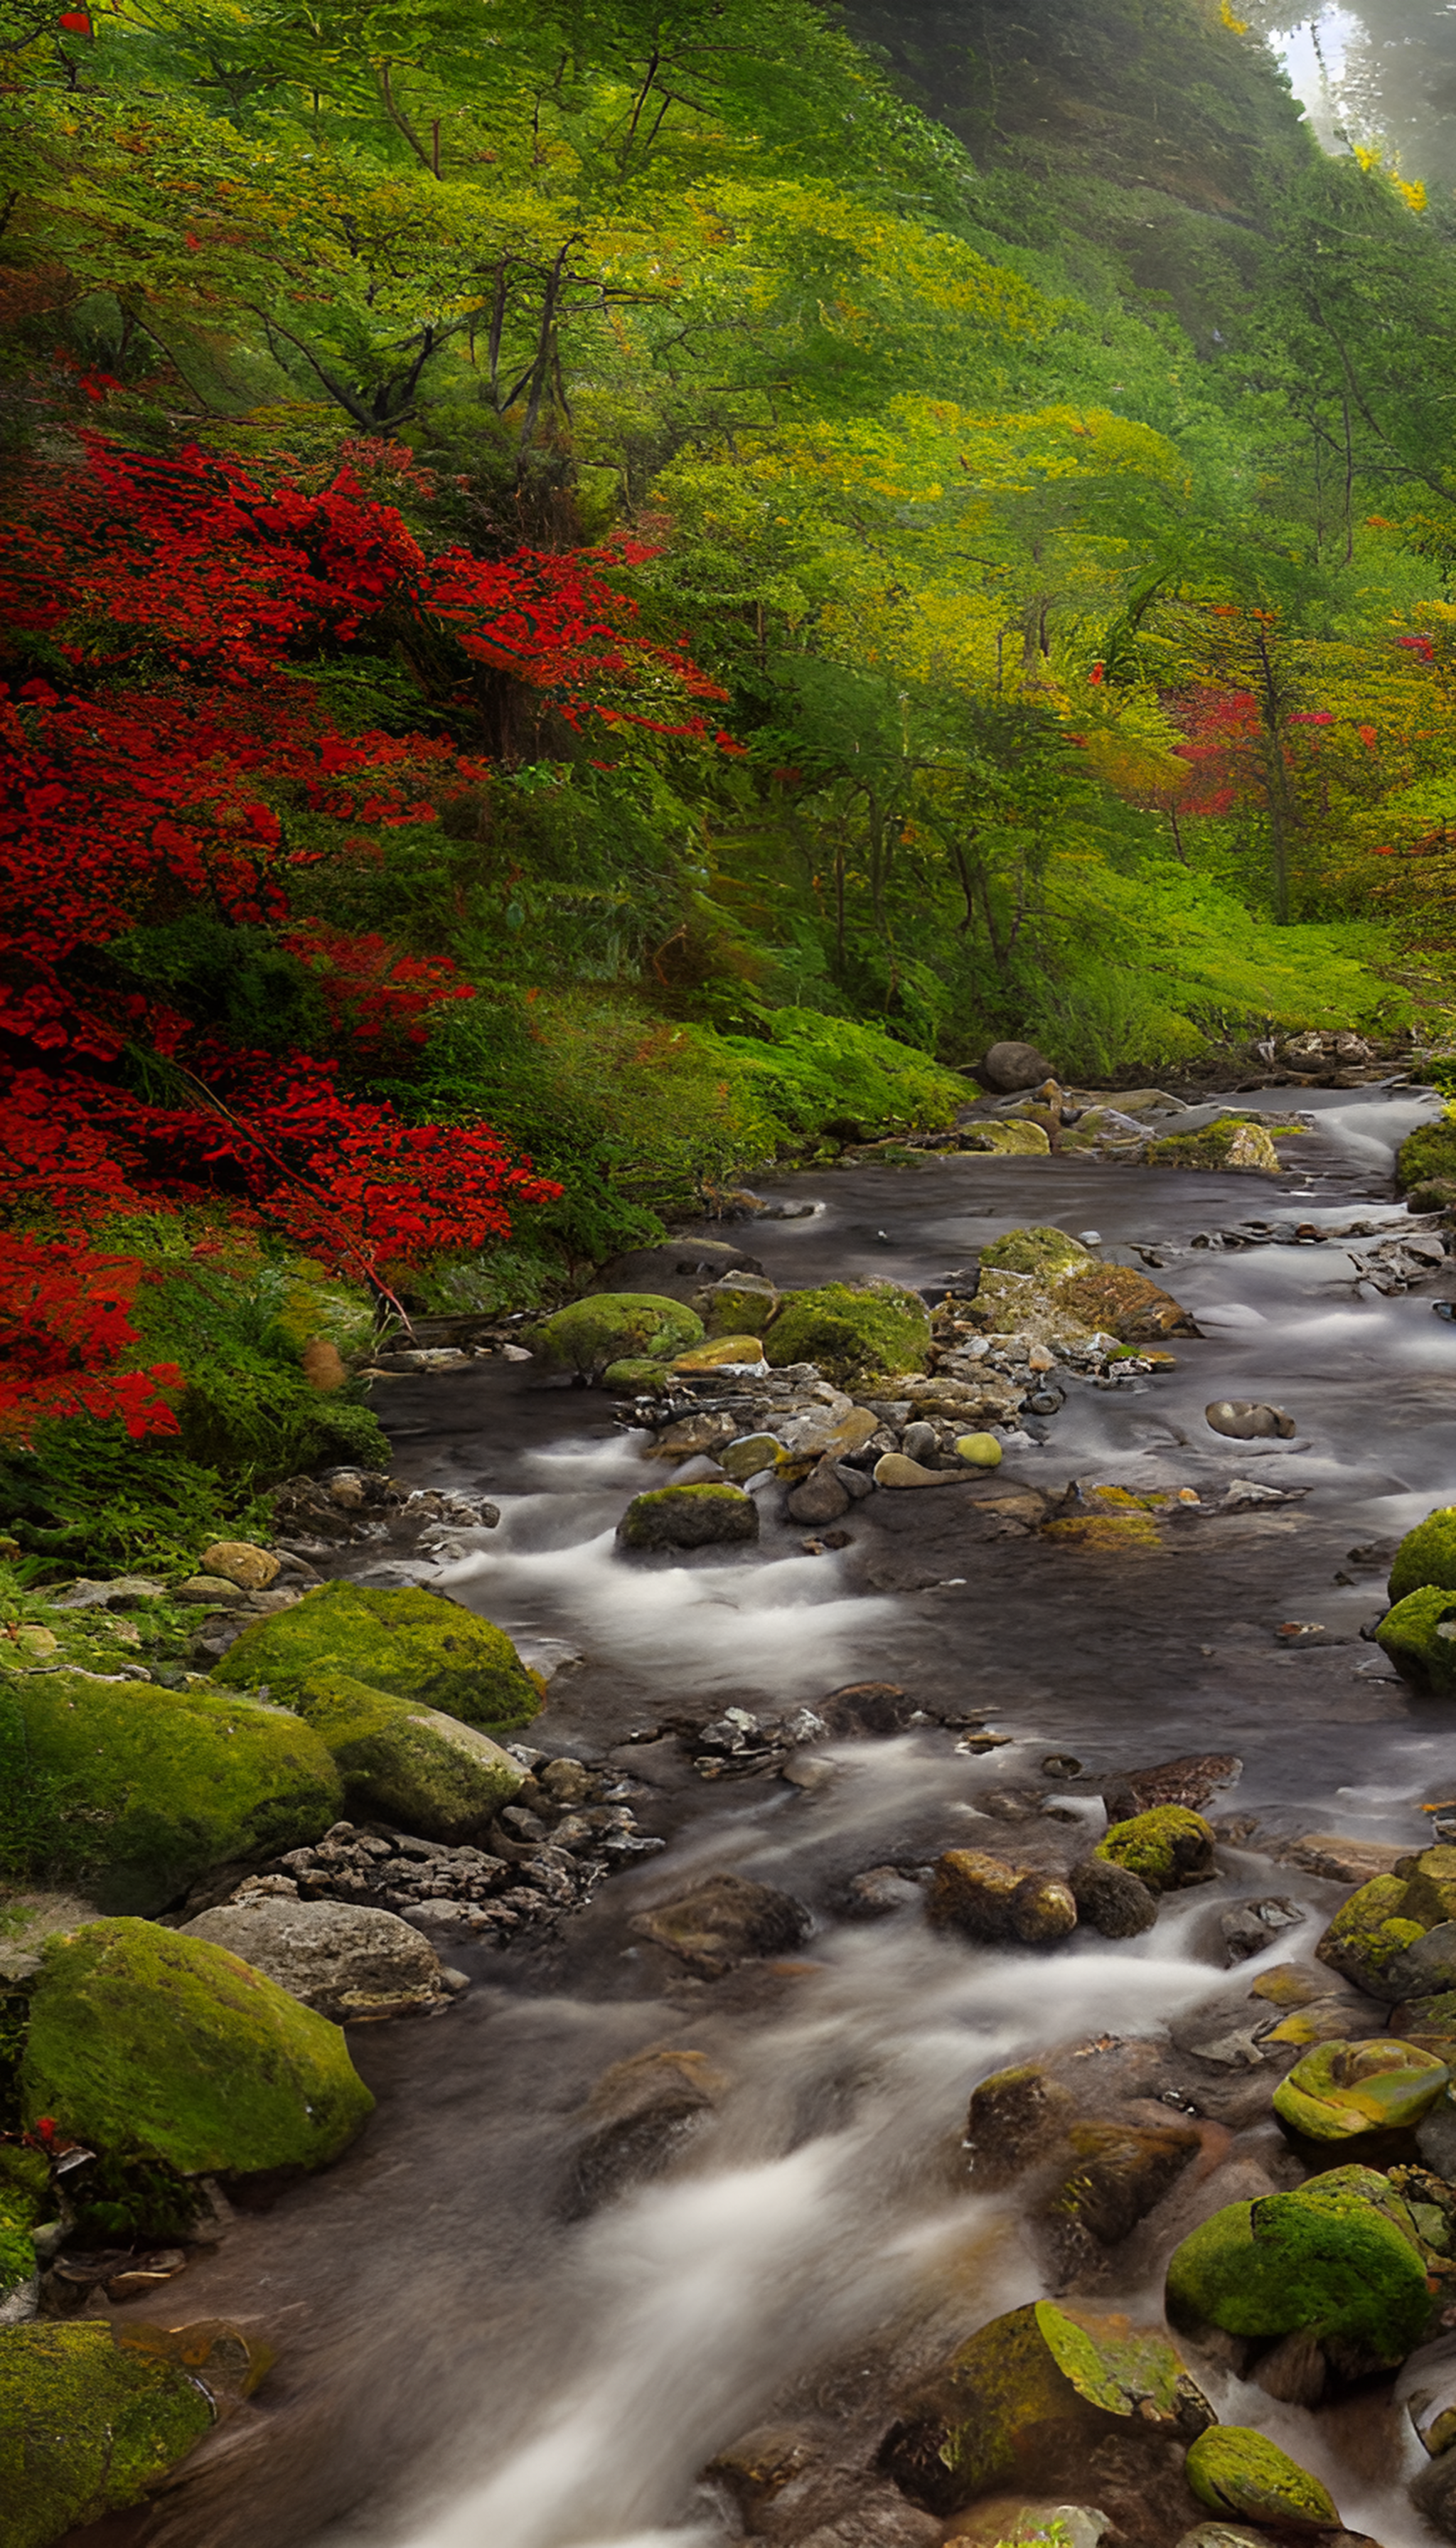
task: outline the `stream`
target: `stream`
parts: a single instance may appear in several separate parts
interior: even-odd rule
[[[1008,2196],[971,2187],[959,2147],[970,2090],[990,2072],[1051,2045],[1148,2038],[1229,1988],[1219,1910],[1276,1892],[1301,1916],[1233,1978],[1303,1956],[1347,1888],[1266,1853],[1311,1832],[1417,1847],[1456,1761],[1441,1707],[1412,1696],[1361,1629],[1379,1615],[1393,1543],[1451,1491],[1456,1323],[1432,1314],[1456,1270],[1383,1296],[1352,1259],[1411,1225],[1390,1198],[1394,1147],[1435,1105],[1424,1090],[1299,1091],[1316,1127],[1279,1183],[1077,1159],[946,1155],[916,1169],[839,1168],[781,1181],[774,1197],[814,1211],[753,1225],[745,1242],[781,1286],[881,1276],[929,1288],[1019,1223],[1098,1232],[1104,1259],[1142,1265],[1199,1318],[1172,1371],[1106,1388],[1079,1379],[999,1475],[1059,1494],[1070,1481],[1199,1493],[1147,1545],[1066,1547],[1028,1535],[968,1541],[957,1496],[878,1493],[852,1510],[845,1547],[814,1556],[766,1495],[759,1546],[643,1562],[620,1558],[611,1534],[629,1496],[672,1475],[614,1422],[610,1401],[498,1359],[379,1387],[403,1482],[489,1495],[500,1527],[458,1533],[428,1579],[502,1625],[551,1680],[531,1747],[605,1759],[666,1850],[604,1882],[587,1909],[515,1947],[450,1943],[474,1986],[438,2020],[354,2030],[350,2048],[380,2106],[357,2145],[324,2177],[249,2214],[187,2275],[186,2316],[239,2319],[277,2347],[277,2369],[251,2406],[208,2440],[152,2504],[88,2529],[85,2541],[152,2548],[722,2548],[742,2535],[730,2500],[699,2481],[713,2455],[765,2420],[833,2432],[861,2468],[893,2414],[887,2383],[1046,2287]],[[1243,1773],[1207,1810],[1242,1818],[1216,1882],[1167,1902],[1154,1931],[1115,1944],[1084,1930],[1054,1952],[983,1947],[930,1929],[917,1896],[874,1923],[843,1917],[843,1887],[857,1872],[960,1847],[1016,1848],[997,1797],[1029,1785],[1098,1838],[1105,1776],[1207,1751],[1237,1754]],[[1332,2488],[1347,2527],[1399,2548],[1433,2538],[1405,2494],[1422,2453],[1384,2397],[1310,2413],[1220,2373],[1206,2383],[1221,2416],[1260,2425]],[[810,1778],[704,1779],[660,1722],[739,1706],[772,1714],[858,1683],[897,1684],[934,1723],[813,1747]],[[713,2097],[656,2173],[586,2212],[571,2197],[587,2100],[608,2066],[660,2047],[700,2055]],[[632,1913],[722,1869],[784,1888],[814,1914],[803,1949],[708,1982],[639,1939]],[[773,2537],[827,2548],[915,2548],[928,2532],[811,2507]],[[1207,1428],[1207,1401],[1270,1398],[1296,1418],[1293,1439],[1235,1443]],[[1135,2233],[1100,2305],[1158,2315],[1159,2272]],[[1298,1501],[1212,1511],[1233,1480],[1308,1492]],[[367,1549],[352,1570],[376,1584],[425,1580],[420,1560],[372,1566]],[[1255,1215],[1288,1230],[1260,1246],[1220,1243]],[[1233,2161],[1278,2138],[1264,2120],[1234,2127]]]

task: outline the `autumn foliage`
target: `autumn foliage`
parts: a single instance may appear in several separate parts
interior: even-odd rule
[[[431,1011],[476,995],[451,964],[310,915],[309,891],[336,861],[375,856],[390,829],[434,825],[439,809],[481,780],[486,765],[442,732],[340,731],[321,693],[320,668],[363,654],[426,651],[465,723],[479,668],[522,685],[572,727],[639,722],[706,738],[694,700],[718,695],[683,656],[647,638],[597,554],[480,560],[459,549],[428,556],[398,513],[345,469],[318,491],[287,480],[267,489],[237,465],[192,448],[169,460],[123,451],[90,434],[79,468],[33,467],[17,491],[0,596],[11,639],[0,792],[0,1223],[28,1229],[5,1240],[11,1379],[0,1428],[81,1409],[121,1413],[134,1433],[169,1428],[168,1372],[123,1373],[134,1271],[91,1241],[110,1216],[191,1202],[276,1230],[354,1277],[382,1283],[389,1266],[506,1235],[512,1206],[557,1194],[486,1125],[417,1124],[342,1085],[340,1063],[394,1058],[427,1039]],[[251,1051],[224,1042],[213,1021],[135,983],[115,958],[132,934],[194,915],[267,936],[316,978],[327,1027],[323,1050]]]

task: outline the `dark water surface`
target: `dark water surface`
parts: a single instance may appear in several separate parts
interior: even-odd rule
[[[621,1749],[640,1823],[670,1839],[667,1854],[608,1883],[556,1940],[507,1952],[450,1945],[476,1985],[442,2020],[354,2032],[350,2047],[381,2103],[361,2142],[328,2177],[242,2221],[216,2259],[188,2270],[185,2315],[240,2317],[277,2343],[280,2367],[251,2409],[208,2442],[160,2502],[86,2538],[174,2548],[707,2548],[729,2536],[695,2474],[734,2434],[797,2399],[885,2424],[884,2330],[923,2326],[928,2348],[1040,2291],[1037,2265],[1003,2200],[968,2192],[955,2159],[970,2087],[1009,2058],[1089,2033],[1148,2033],[1221,1986],[1218,1904],[1273,1888],[1323,1920],[1341,1889],[1234,1850],[1225,1874],[1125,1945],[1081,1935],[1053,1956],[977,1949],[931,1934],[916,1909],[867,1929],[835,1917],[836,1889],[857,1869],[956,1845],[1015,1846],[974,1804],[1066,1751],[1084,1766],[1064,1796],[1097,1836],[1101,1777],[1193,1749],[1237,1752],[1244,1775],[1221,1806],[1257,1818],[1261,1833],[1341,1832],[1411,1844],[1456,1767],[1449,1715],[1407,1691],[1359,1628],[1380,1612],[1389,1545],[1455,1487],[1456,1327],[1431,1314],[1450,1278],[1387,1299],[1360,1285],[1359,1238],[1234,1249],[1192,1244],[1255,1216],[1315,1228],[1410,1226],[1390,1199],[1393,1146],[1433,1102],[1417,1092],[1308,1092],[1319,1126],[1282,1179],[1190,1176],[1088,1161],[954,1156],[916,1171],[832,1170],[781,1189],[819,1207],[808,1220],[757,1224],[749,1243],[783,1283],[885,1273],[923,1286],[964,1266],[980,1243],[1027,1220],[1101,1231],[1104,1256],[1163,1255],[1162,1280],[1204,1322],[1171,1374],[1106,1391],[1074,1380],[1042,1444],[1007,1453],[1002,1475],[1043,1486],[1195,1487],[1207,1507],[1235,1478],[1310,1490],[1300,1503],[1169,1520],[1157,1545],[1105,1552],[1031,1539],[973,1540],[956,1491],[876,1496],[849,1516],[850,1547],[815,1558],[766,1502],[759,1548],[642,1567],[616,1558],[611,1531],[630,1494],[665,1477],[612,1422],[607,1402],[498,1364],[392,1385],[383,1409],[408,1482],[488,1490],[503,1507],[498,1531],[466,1534],[436,1580],[505,1626],[554,1676],[535,1744],[599,1753],[663,1715],[813,1699],[850,1681],[894,1680],[928,1707],[981,1711],[1010,1744],[978,1758],[938,1727],[829,1749],[826,1783],[704,1785],[672,1743]],[[660,2045],[700,2050],[726,2081],[716,2116],[655,2183],[580,2221],[569,2200],[583,2102],[608,2063]],[[702,1870],[731,1868],[796,1892],[817,1917],[802,1956],[704,1984],[632,1937],[629,1915]],[[1405,2498],[1419,2448],[1384,2409],[1310,2415],[1228,2381],[1215,2400],[1225,2417],[1261,2424],[1331,2484],[1347,2524],[1397,2548],[1430,2537]],[[1236,1445],[1207,1430],[1206,1400],[1270,1396],[1297,1418],[1293,1441]],[[1135,2261],[1124,2300],[1156,2309],[1156,2285]],[[1263,1960],[1311,1950],[1311,1924]]]

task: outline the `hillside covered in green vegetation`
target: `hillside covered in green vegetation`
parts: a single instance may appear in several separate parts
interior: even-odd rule
[[[864,1133],[947,1123],[990,1041],[1026,1036],[1081,1081],[1196,1070],[1271,1029],[1439,1027],[1449,992],[1456,446],[1441,358],[1456,317],[1456,217],[1374,156],[1324,158],[1255,31],[1208,0],[821,7],[811,0],[118,1],[10,17],[4,93],[7,521],[3,1210],[25,1381],[4,1422],[24,1546],[75,1552],[74,1487],[36,1497],[36,1422],[53,1474],[182,1460],[215,1522],[245,1512],[254,1484],[368,1443],[365,1410],[305,1395],[285,1296],[325,1283],[437,1309],[526,1304],[764,1165]],[[127,1392],[90,1383],[131,1346]]]

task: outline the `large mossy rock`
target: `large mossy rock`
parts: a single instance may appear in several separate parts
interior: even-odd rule
[[[1153,1342],[1170,1334],[1198,1332],[1192,1315],[1144,1274],[1121,1265],[1096,1264],[1063,1276],[1053,1288],[1056,1305],[1083,1322],[1090,1330],[1111,1333],[1124,1343]]]
[[[589,1381],[598,1381],[611,1366],[628,1360],[667,1364],[702,1340],[704,1331],[702,1320],[687,1305],[664,1296],[624,1293],[592,1295],[556,1313],[531,1331],[529,1340],[536,1355],[547,1364],[572,1370]]]
[[[770,1326],[765,1341],[765,1356],[774,1369],[804,1362],[813,1362],[833,1380],[844,1382],[863,1376],[925,1372],[932,1342],[928,1308],[918,1295],[888,1282],[858,1288],[836,1283],[788,1296]]]
[[[1195,2229],[1174,2251],[1167,2268],[1166,2303],[1172,2324],[1187,2329],[1213,2325],[1235,2335],[1266,2339],[1299,2331],[1376,2365],[1396,2366],[1424,2338],[1433,2313],[1424,2256],[1406,2210],[1388,2178],[1366,2167],[1348,2166],[1318,2176],[1298,2190],[1227,2206]]]
[[[1112,1825],[1094,1852],[1095,1857],[1127,1869],[1156,1894],[1207,1881],[1214,1875],[1215,1834],[1205,1819],[1188,1808],[1166,1804]]]
[[[1140,1271],[1100,1261],[1080,1242],[1053,1226],[1030,1226],[1010,1231],[981,1251],[979,1283],[972,1315],[976,1324],[1003,1332],[1027,1333],[1044,1342],[1076,1342],[1098,1332],[1111,1333],[1126,1343],[1144,1342],[1195,1328],[1190,1313]]]
[[[1063,1277],[1093,1267],[1099,1262],[1082,1243],[1053,1226],[1035,1225],[1016,1228],[980,1249],[980,1266],[1032,1278],[1046,1289]]]
[[[1350,2143],[1412,2128],[1443,2094],[1451,2073],[1445,2062],[1410,2044],[1392,2038],[1353,2043],[1332,2039],[1317,2046],[1297,2063],[1273,2093],[1274,2114],[1291,2134],[1323,2143]]]
[[[248,1625],[215,1670],[214,1679],[235,1686],[264,1686],[291,1705],[306,1683],[318,1675],[336,1675],[449,1715],[494,1736],[527,1725],[541,1705],[540,1692],[503,1630],[439,1594],[418,1590],[382,1591],[347,1583],[331,1583],[314,1591],[292,1608]]]
[[[145,1682],[110,1680],[63,1671],[18,1675],[0,1684],[0,1725],[7,1774],[0,1780],[0,1838],[12,1863],[81,1880],[103,1909],[155,1913],[218,1863],[258,1860],[316,1841],[339,1815],[343,1785],[320,1736],[288,1711],[228,1692],[194,1686],[176,1692]]]
[[[760,1512],[752,1498],[736,1485],[705,1483],[649,1491],[632,1499],[616,1529],[618,1547],[632,1553],[757,1542],[760,1530]]]
[[[1401,1145],[1397,1155],[1396,1170],[1398,1183],[1404,1193],[1430,1182],[1456,1180],[1456,1119],[1448,1112],[1438,1121],[1417,1127]]]
[[[1317,1956],[1373,1998],[1393,2004],[1421,1987],[1428,1991],[1446,1986],[1432,1981],[1420,1985],[1400,1960],[1430,1931],[1456,1921],[1456,1848],[1440,1845],[1421,1853],[1414,1863],[1401,1862],[1409,1871],[1376,1876],[1353,1892],[1337,1911],[1317,1946]]]
[[[880,2460],[906,2495],[944,2516],[1008,2484],[1079,2485],[1100,2442],[1115,2436],[1125,2447],[1179,2433],[1190,2440],[1212,2422],[1212,2412],[1162,2330],[1136,2326],[1124,2316],[1091,2312],[1044,2299],[1012,2311],[979,2329],[915,2400],[882,2444]]]
[[[187,2174],[317,2167],[335,2158],[360,2130],[375,2101],[352,2067],[342,2032],[225,1949],[138,1919],[100,1920],[49,1942],[35,1988],[20,2077],[24,2118],[55,2117],[70,2135],[104,2151],[158,2159]]]
[[[294,1698],[295,1709],[325,1743],[342,1778],[345,1806],[350,1815],[382,1820],[420,1837],[456,1845],[478,1834],[522,1785],[526,1772],[492,1738],[453,1715],[402,1699],[340,1674],[317,1674],[304,1683]]]
[[[1226,1115],[1200,1131],[1166,1137],[1151,1143],[1146,1154],[1148,1164],[1159,1167],[1202,1171],[1279,1174],[1281,1164],[1271,1136],[1261,1125]]]
[[[1456,1592],[1456,1505],[1434,1509],[1401,1540],[1392,1565],[1388,1589],[1390,1602],[1397,1605],[1409,1594],[1429,1586]]]
[[[1456,1693],[1456,1592],[1431,1584],[1409,1593],[1389,1610],[1376,1629],[1377,1640],[1403,1679],[1421,1693],[1445,1696]]]
[[[1340,2515],[1324,2485],[1265,2436],[1252,2428],[1218,2425],[1199,2437],[1189,2451],[1184,2473],[1197,2500],[1216,2512],[1296,2529],[1326,2530],[1339,2527]]]
[[[188,2452],[213,2423],[213,2408],[202,2388],[181,2369],[141,2349],[116,2340],[109,2325],[91,2320],[64,2323],[43,2320],[0,2330],[0,2540],[5,2548],[49,2548],[72,2529],[138,2502]]]

